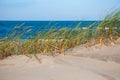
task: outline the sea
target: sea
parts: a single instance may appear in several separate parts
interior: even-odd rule
[[[95,22],[99,23],[101,21],[0,21],[0,38],[8,37],[10,34],[16,31],[18,34],[21,33],[29,32],[25,34],[22,38],[23,39],[27,39],[29,35],[30,37],[31,35],[33,36],[39,32],[49,31],[47,30],[51,29],[55,29],[60,30],[58,29],[64,28],[71,29],[77,27],[75,26],[81,27],[85,27],[93,23],[97,23]]]

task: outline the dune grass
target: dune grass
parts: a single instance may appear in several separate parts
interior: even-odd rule
[[[18,25],[20,26],[15,26],[15,28],[10,32],[4,38],[0,39],[0,57],[1,59],[11,55],[17,54],[16,55],[24,54],[22,55],[36,54],[51,55],[53,56],[57,54],[62,54],[65,50],[76,47],[77,46],[87,43],[91,44],[94,43],[94,44],[101,43],[105,44],[107,42],[112,42],[118,38],[120,37],[120,11],[118,11],[113,13],[112,13],[106,16],[104,20],[100,22],[100,24],[96,26],[97,23],[94,23],[89,25],[84,28],[81,28],[79,24],[74,28],[69,29],[63,28],[59,29],[51,29],[47,31],[43,32],[38,32],[34,37],[24,40],[20,40],[20,38],[24,35],[26,35],[29,31],[30,27],[24,28],[21,27],[25,24]]]

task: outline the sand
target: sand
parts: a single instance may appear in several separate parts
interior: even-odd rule
[[[79,46],[72,49],[72,51],[66,51],[64,54],[66,55],[61,55],[53,57],[52,56],[38,55],[40,62],[33,56],[30,58],[24,55],[20,55],[18,56],[14,55],[2,60],[0,60],[0,80],[120,80],[120,44],[118,43],[119,41],[114,44],[107,46],[98,44],[94,46],[90,47],[87,48],[83,46]]]

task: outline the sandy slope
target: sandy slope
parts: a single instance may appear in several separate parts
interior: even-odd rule
[[[7,58],[3,60],[0,60],[0,80],[120,80],[120,45],[118,44],[110,46],[104,46],[96,45],[89,48],[87,48],[79,46],[75,48],[74,48],[72,52],[67,52],[64,54],[72,54],[70,55],[61,55],[54,57],[46,56],[42,56],[38,55],[38,56],[40,60],[40,64],[33,56],[31,59],[26,56],[22,55],[16,56],[15,55]]]

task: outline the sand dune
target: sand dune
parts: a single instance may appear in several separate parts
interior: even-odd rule
[[[17,55],[11,56],[3,60],[0,60],[0,80],[120,80],[120,45],[118,44],[113,45],[109,46],[102,46],[102,48],[99,44],[88,48],[86,48],[83,46],[79,46],[70,51],[65,52],[66,55],[61,55],[54,57],[50,56],[38,55],[40,62],[40,64],[38,61],[34,56],[31,58],[28,57],[23,55],[15,56]]]

